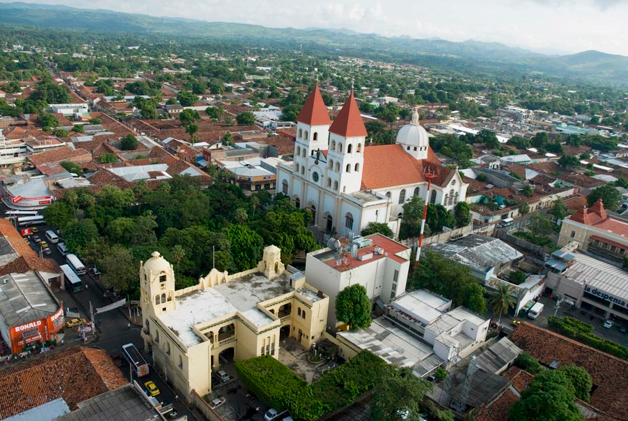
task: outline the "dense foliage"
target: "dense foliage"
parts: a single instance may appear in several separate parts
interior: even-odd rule
[[[549,326],[566,336],[579,341],[592,347],[624,359],[628,359],[628,348],[609,340],[603,339],[593,334],[594,327],[571,317],[559,318],[550,316],[548,319]]]
[[[336,298],[335,307],[336,316],[338,320],[345,323],[350,326],[351,330],[368,327],[371,323],[371,302],[369,298],[365,287],[357,283],[347,287],[341,291]]]

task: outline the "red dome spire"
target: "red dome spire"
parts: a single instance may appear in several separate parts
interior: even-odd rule
[[[354,96],[353,89],[351,93],[330,128],[330,132],[345,137],[356,137],[367,136],[367,131],[364,124],[357,104]]]
[[[328,113],[318,86],[318,82],[316,82],[315,86],[297,117],[297,121],[311,126],[322,125],[330,125],[331,123]]]

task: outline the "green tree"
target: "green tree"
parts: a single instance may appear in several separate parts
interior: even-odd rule
[[[190,136],[190,140],[193,144],[195,140],[195,135],[199,130],[199,125],[195,123],[191,123],[186,126],[186,134],[187,132]]]
[[[529,353],[524,352],[517,357],[514,362],[514,365],[528,372],[533,375],[536,375],[545,369],[539,362],[536,358],[532,357]]]
[[[195,94],[191,92],[187,91],[182,91],[177,95],[177,99],[181,105],[181,106],[185,107],[189,107],[194,105],[198,100],[198,96]]]
[[[338,320],[347,324],[353,330],[370,326],[372,320],[370,315],[371,307],[371,303],[365,287],[359,284],[355,284],[347,287],[338,294],[335,305],[336,315]]]
[[[494,132],[487,130],[481,130],[476,136],[476,141],[482,143],[489,149],[498,149],[500,146],[499,140]]]
[[[108,153],[102,155],[98,157],[99,163],[103,164],[114,163],[118,161],[118,159],[116,155],[112,153]]]
[[[123,150],[135,150],[139,147],[139,143],[137,139],[134,135],[130,134],[127,135],[121,138],[120,143],[120,149]]]
[[[418,237],[423,216],[424,210],[424,201],[417,195],[415,195],[403,205],[403,217],[399,235],[401,239],[404,239],[414,237]]]
[[[617,189],[611,184],[607,184],[593,190],[587,197],[587,201],[589,206],[591,206],[601,199],[605,208],[606,209],[614,212],[618,209],[621,203],[621,195]]]
[[[394,233],[386,223],[369,222],[369,224],[361,233],[362,236],[367,236],[375,233],[379,233],[390,238],[394,238]]]
[[[45,131],[48,131],[55,127],[59,126],[59,122],[55,115],[49,114],[40,114],[38,118],[39,123]]]
[[[201,118],[199,113],[195,110],[191,109],[184,109],[179,115],[179,119],[182,125],[182,126],[186,126],[197,121]]]
[[[552,223],[543,215],[538,213],[531,216],[529,220],[528,228],[533,237],[537,239],[541,239],[546,237],[552,233]]]
[[[62,201],[57,201],[44,209],[42,213],[47,223],[52,226],[63,230],[72,222],[76,220],[74,209],[69,205]]]
[[[501,323],[501,319],[502,315],[507,313],[510,308],[514,307],[515,303],[515,300],[512,296],[509,287],[504,283],[500,283],[497,287],[496,292],[492,294],[492,299],[491,297],[490,304],[491,310],[495,313],[499,314],[498,323]]]
[[[182,260],[186,255],[186,250],[180,244],[176,244],[172,249],[172,254],[174,261],[176,265],[176,276],[179,277],[179,274],[180,264]]]
[[[562,366],[559,370],[566,373],[575,389],[575,393],[576,397],[587,402],[590,400],[590,392],[593,386],[592,378],[586,369],[573,365]]]
[[[525,184],[522,189],[522,194],[527,197],[531,197],[534,193],[534,188],[529,184]]]
[[[231,246],[230,251],[238,271],[242,271],[250,269],[256,266],[261,259],[263,248],[263,238],[258,234],[246,225],[235,224],[228,227],[226,231],[226,237]]]
[[[112,288],[121,293],[131,292],[137,290],[137,286],[139,279],[136,273],[139,263],[131,254],[130,250],[120,245],[115,245],[104,249],[103,256],[97,261],[97,265],[102,273],[101,281],[105,287]]]
[[[456,227],[463,227],[469,225],[471,222],[471,214],[469,204],[465,202],[458,202],[454,209],[454,217],[456,221]]]
[[[249,112],[244,112],[237,115],[236,118],[238,125],[254,125],[255,123],[255,117],[253,113]]]
[[[84,133],[84,126],[82,125],[74,125],[72,129],[72,131],[73,131],[77,133]]]
[[[80,253],[81,249],[90,244],[99,241],[99,235],[98,228],[92,219],[84,219],[79,221],[71,222],[62,231],[63,237],[67,246],[70,251]]]
[[[518,271],[511,272],[508,278],[510,282],[516,285],[520,285],[520,284],[524,283],[527,278],[527,275],[522,271],[520,270],[516,270]]]
[[[432,390],[432,385],[428,382],[413,375],[411,368],[399,368],[389,364],[384,372],[374,390],[374,397],[371,408],[370,418],[374,421],[384,420],[399,421],[418,420],[420,413],[420,405],[426,393]]]
[[[76,163],[67,161],[62,161],[60,164],[65,170],[78,176],[82,176],[83,175],[83,171],[82,170]]]
[[[529,204],[528,202],[522,201],[524,202],[520,202],[518,206],[518,211],[519,213],[522,217],[528,214],[530,209]]]
[[[156,240],[155,230],[157,227],[156,218],[151,214],[139,216],[135,218],[125,217],[116,218],[107,224],[106,234],[113,244],[136,245],[146,245],[154,243]]]
[[[94,124],[94,125],[98,124],[102,124],[102,120],[99,118],[93,118],[89,120],[90,124]]]
[[[226,146],[232,146],[234,143],[233,137],[230,131],[226,131],[222,139],[222,144]]]
[[[563,200],[559,198],[552,204],[551,208],[549,213],[558,221],[559,220],[565,219],[570,213],[568,209]]]
[[[579,166],[580,164],[580,160],[577,156],[569,155],[562,155],[560,159],[559,157],[558,164],[561,166],[566,167]]]
[[[69,131],[62,129],[54,129],[52,133],[56,136],[59,137],[68,137],[69,135]]]
[[[213,119],[218,119],[220,118],[220,114],[218,108],[216,107],[207,107],[205,111],[208,116]]]
[[[571,382],[566,373],[559,370],[545,370],[535,376],[535,379],[521,395],[521,399],[514,403],[509,412],[508,421],[584,421],[584,417],[574,402],[575,390]]]

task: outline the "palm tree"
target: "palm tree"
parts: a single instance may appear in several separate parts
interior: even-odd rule
[[[494,293],[490,303],[491,310],[495,313],[499,313],[499,318],[498,323],[501,323],[501,316],[508,312],[509,308],[514,307],[515,303],[515,299],[511,296],[509,288],[507,284],[501,283],[497,286],[497,291]]]

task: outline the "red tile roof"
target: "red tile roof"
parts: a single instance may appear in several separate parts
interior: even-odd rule
[[[628,414],[625,410],[625,404],[628,400],[628,361],[603,352],[551,331],[524,322],[518,326],[510,337],[515,344],[536,358],[544,365],[549,366],[554,360],[561,366],[572,364],[585,368],[592,377],[594,389],[591,395],[590,403],[604,412],[623,420],[628,420]]]
[[[332,133],[345,137],[354,137],[367,136],[367,132],[352,90],[350,94],[337,117],[334,120],[329,130]]]
[[[503,392],[490,402],[478,408],[474,415],[474,421],[506,421],[511,407],[519,398],[511,388],[506,388]],[[520,394],[527,388],[534,378],[532,375],[516,367],[511,367],[503,376],[511,380],[512,387]]]
[[[364,147],[364,166],[362,180],[362,190],[380,189],[388,187],[419,183],[427,181],[425,174],[429,172],[437,175],[433,182],[440,185],[454,175],[454,170],[442,166],[432,149],[428,149],[428,156],[426,160],[417,160],[404,150],[402,145],[395,144],[393,145],[381,145]]]
[[[579,210],[574,214],[569,217],[570,220],[601,229],[623,237],[628,237],[628,223],[620,220],[609,217],[603,205],[603,201],[600,199],[592,206],[588,208],[584,207]]]
[[[21,363],[11,368],[0,371],[0,418],[10,417],[46,403],[56,399],[62,398],[73,411],[79,403],[108,391],[117,389],[127,383],[122,374],[104,350],[80,347],[73,348]]]
[[[60,274],[62,272],[58,264],[52,259],[28,256],[21,256],[0,268],[0,276],[2,276],[14,273],[18,273],[22,274],[31,271],[54,273]]]
[[[37,257],[36,252],[31,248],[29,243],[27,239],[23,238],[17,230],[13,225],[12,222],[7,219],[0,219],[0,234],[8,241],[11,246],[19,255],[24,257],[33,258]]]
[[[408,249],[407,247],[380,234],[374,234],[364,237],[372,240],[373,245],[358,250],[358,258],[355,259],[349,255],[347,258],[347,262],[337,266],[334,257],[324,261],[324,263],[340,272],[344,272],[383,258],[389,258],[398,263],[403,263],[409,260],[396,255]],[[359,260],[359,257],[373,252],[373,257],[367,260]],[[375,246],[384,249],[384,254],[374,254]]]
[[[331,122],[328,113],[318,86],[318,82],[316,82],[315,87],[307,99],[296,119],[297,121],[311,126],[318,125],[329,125]]]
[[[57,162],[68,161],[76,163],[81,163],[91,161],[92,157],[91,153],[81,148],[75,150],[68,147],[62,147],[28,156],[28,158],[36,167],[42,164],[48,164]]]

